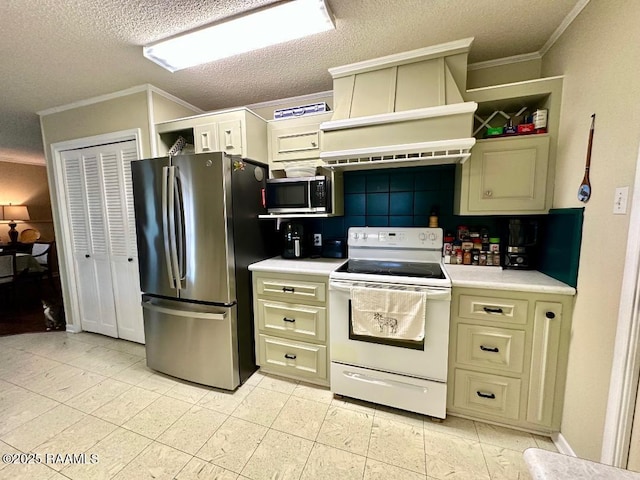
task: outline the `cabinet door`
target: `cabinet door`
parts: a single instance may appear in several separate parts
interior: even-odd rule
[[[319,125],[303,125],[280,130],[271,130],[269,141],[271,161],[275,162],[291,160],[315,159],[320,157],[320,136]]]
[[[242,136],[242,121],[238,119],[234,120],[222,121],[218,123],[219,145],[220,150],[230,155],[237,155],[245,158],[243,147]]]
[[[553,420],[554,406],[554,400],[559,392],[555,392],[559,353],[562,318],[562,303],[537,301],[535,305],[533,331],[532,352],[527,413],[527,421],[536,424],[547,426],[551,426]]]
[[[83,150],[64,152],[62,157],[65,183],[67,192],[67,208],[71,230],[72,253],[76,270],[76,281],[78,286],[80,319],[83,330],[117,337],[117,331],[111,275],[107,249],[107,245],[101,189],[101,183],[98,153],[95,149],[83,149]]]
[[[137,159],[137,149],[134,142],[130,144],[116,144],[108,151],[101,154],[104,194],[106,213],[110,264],[113,281],[113,288],[119,338],[144,343],[144,329],[137,257],[137,247],[135,241],[135,223],[131,171],[131,161]]]
[[[195,152],[198,153],[204,153],[218,151],[219,147],[218,134],[218,123],[210,123],[204,125],[196,126],[194,130]]]
[[[549,135],[531,135],[522,137],[494,139],[478,142],[472,150],[469,168],[469,184],[468,211],[489,212],[545,211],[549,144]]]

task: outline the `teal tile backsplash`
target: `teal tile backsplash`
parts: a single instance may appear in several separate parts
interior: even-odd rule
[[[435,208],[439,218],[439,225],[446,232],[455,233],[458,225],[466,225],[472,230],[488,229],[491,236],[499,236],[506,240],[505,226],[509,216],[458,216],[453,213],[455,174],[455,165],[355,171],[344,172],[344,216],[323,219],[307,220],[313,233],[322,233],[324,239],[346,238],[348,228],[353,226],[396,227],[428,227],[430,213]],[[550,215],[535,216],[545,233],[542,237],[539,253],[539,267],[542,272],[576,287],[582,224],[582,209],[567,209],[566,211],[552,210]]]
[[[364,225],[371,226],[427,226],[430,213],[435,208],[443,218],[453,219],[453,198],[455,175],[455,167],[451,165],[442,166],[344,172],[345,230],[352,226],[361,226],[364,217]]]

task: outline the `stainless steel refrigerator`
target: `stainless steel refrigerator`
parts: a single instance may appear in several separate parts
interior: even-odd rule
[[[150,368],[179,378],[223,389],[234,389],[248,378],[255,369],[251,279],[248,265],[275,254],[273,225],[258,219],[259,214],[265,213],[263,198],[268,168],[248,160],[233,158],[220,152],[187,155],[132,161],[132,174],[147,361]]]

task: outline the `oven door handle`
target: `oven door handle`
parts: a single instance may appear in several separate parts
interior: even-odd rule
[[[427,295],[427,300],[449,300],[451,297],[451,290],[448,288],[439,289],[424,287],[425,288],[418,291],[424,291]],[[360,286],[357,284],[353,284],[346,282],[330,281],[329,288],[331,290],[346,292],[350,292],[352,286]],[[380,286],[384,288],[384,285],[380,285]]]

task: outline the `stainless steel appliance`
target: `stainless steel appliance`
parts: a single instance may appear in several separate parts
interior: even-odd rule
[[[446,391],[451,292],[451,282],[441,264],[442,260],[443,232],[438,228],[352,228],[348,232],[348,261],[330,275],[331,390],[335,393],[441,418],[446,416]],[[420,328],[415,338],[400,338],[391,334],[401,330],[403,318],[383,308],[372,313],[373,326],[379,328],[379,335],[363,335],[358,333],[354,309],[354,296],[364,294],[373,300],[378,296],[392,296],[396,292],[408,292],[424,303],[421,313],[412,319]],[[375,302],[384,305],[391,305],[386,302]]]
[[[293,259],[298,259],[308,256],[308,239],[304,227],[301,223],[293,222],[287,222],[282,225],[282,239],[283,243],[282,254],[282,258]]]
[[[147,365],[152,369],[193,382],[233,390],[256,369],[255,362],[250,273],[247,268],[249,264],[274,254],[268,229],[257,218],[265,212],[262,195],[268,173],[266,167],[247,160],[234,159],[220,152],[206,154],[173,156],[132,162],[132,172],[140,278],[142,291]]]
[[[312,177],[276,178],[267,180],[266,193],[266,200],[268,213],[272,214],[295,213],[327,213],[331,212],[331,183],[328,177],[324,176],[314,176]]]
[[[533,219],[513,218],[508,221],[508,242],[503,266],[507,269],[534,269],[536,265],[537,248],[538,240],[538,222]]]

